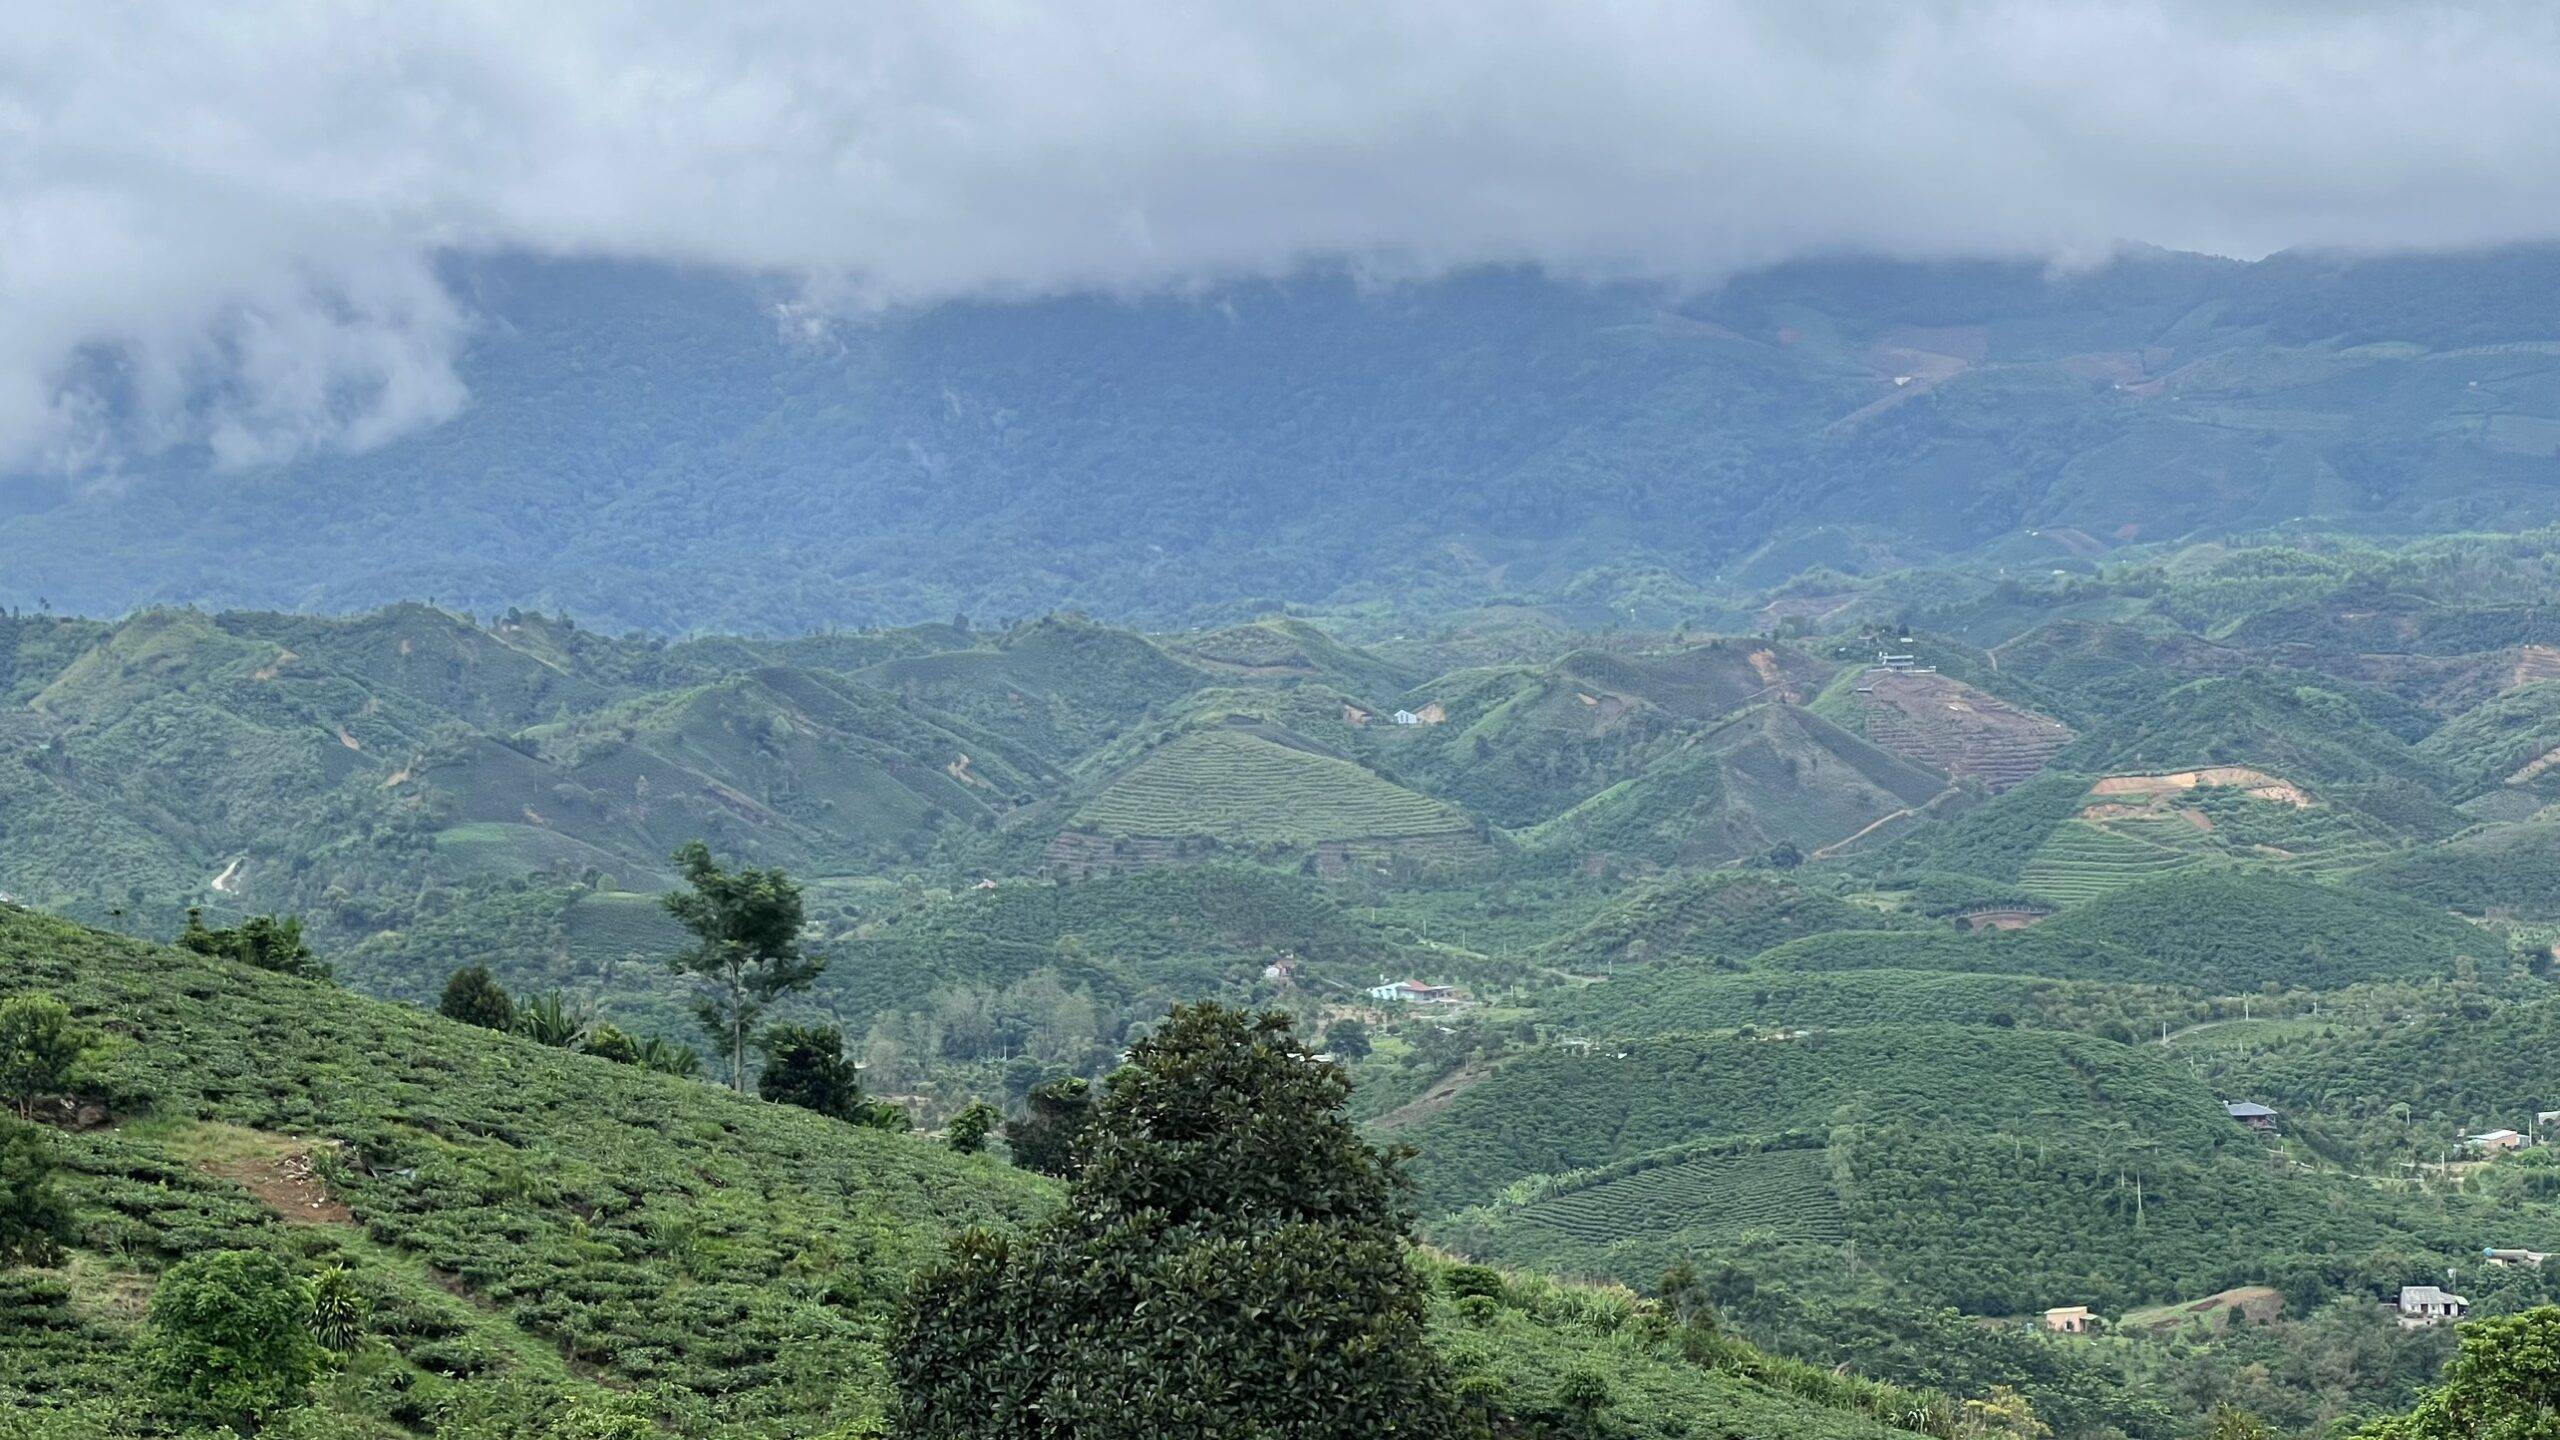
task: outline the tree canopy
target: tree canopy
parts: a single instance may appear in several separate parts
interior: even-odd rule
[[[255,916],[234,927],[210,929],[204,925],[201,909],[189,908],[185,927],[175,942],[180,946],[204,955],[227,958],[274,972],[322,981],[332,978],[332,968],[319,960],[305,939],[302,921],[296,916]]]
[[[794,1105],[851,1123],[891,1129],[906,1129],[905,1115],[895,1106],[867,1100],[862,1093],[857,1065],[846,1055],[843,1031],[834,1026],[783,1024],[768,1029],[760,1041],[767,1060],[758,1078],[758,1093],[768,1101]]]
[[[1090,1440],[1175,1434],[1225,1440],[1276,1435],[1434,1437],[1459,1433],[1448,1375],[1424,1338],[1425,1286],[1406,1254],[1405,1190],[1393,1157],[1363,1142],[1342,1113],[1349,1082],[1295,1040],[1287,1018],[1203,1005],[1177,1008],[1156,1034],[1139,1043],[1100,1104],[1066,1211],[1016,1239],[973,1231],[915,1285],[895,1364],[912,1433],[927,1440],[1011,1440],[1068,1435]]]
[[[775,1000],[808,986],[826,968],[824,959],[806,953],[800,938],[804,920],[801,889],[779,869],[723,869],[702,842],[695,840],[674,857],[687,887],[664,897],[666,911],[695,936],[696,946],[672,959],[673,969],[700,982],[695,1014],[704,1031],[730,1060],[732,1088],[745,1092],[749,1043],[758,1021]]]
[[[502,1032],[514,1029],[516,1014],[514,1002],[484,964],[476,964],[454,971],[448,980],[439,1005],[439,1013],[447,1018]]]
[[[2443,1383],[2407,1414],[2380,1421],[2359,1432],[2359,1440],[2549,1440],[2560,1435],[2560,1307],[2542,1307],[2511,1315],[2473,1321],[2463,1327],[2459,1352],[2446,1369]]]

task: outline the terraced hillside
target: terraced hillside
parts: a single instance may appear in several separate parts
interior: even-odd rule
[[[1379,734],[1377,754],[1433,792],[1450,797],[1498,824],[1519,828],[1541,823],[1619,783],[1629,781],[1738,709],[1763,702],[1791,703],[1812,698],[1833,667],[1795,647],[1765,641],[1717,640],[1668,648],[1574,650],[1550,664],[1483,667],[1446,674],[1411,692],[1406,702],[1432,723]]]
[[[1867,1124],[1934,1121],[1970,1127],[2035,1126],[2056,1137],[2084,1137],[2106,1124],[2104,1112],[2121,1110],[2155,1138],[2213,1148],[2229,1126],[2218,1105],[2176,1062],[2135,1049],[2060,1032],[1914,1027],[1829,1031],[1802,1038],[1672,1035],[1592,1051],[1544,1050],[1520,1054],[1421,1123],[1397,1132],[1424,1152],[1414,1167],[1426,1210],[1446,1211],[1493,1199],[1517,1179],[1600,1167],[1699,1139],[1788,1132],[1862,1117]],[[2057,1121],[2036,1118],[2059,1103],[2068,1107]]]
[[[2076,736],[2069,726],[1943,674],[1877,670],[1859,676],[1854,691],[1862,734],[1881,748],[1954,777],[1977,779],[1997,792],[2019,784],[2043,769]]]
[[[2232,865],[2314,876],[2339,876],[2392,854],[2402,841],[2389,827],[2359,811],[2326,803],[2299,785],[2266,771],[2236,765],[2160,773],[2109,776],[2094,782],[2073,818],[2053,829],[2020,872],[2023,889],[2062,905],[2095,898],[2139,881],[2198,866]]]
[[[2452,1258],[2491,1212],[2484,1205],[2400,1206],[2371,1191],[2339,1192],[2309,1177],[2269,1170],[2263,1142],[2227,1120],[2213,1092],[2165,1052],[2053,1032],[1899,1026],[1785,1038],[1660,1036],[1612,1047],[1521,1055],[1400,1136],[1419,1143],[1429,1233],[1464,1253],[1633,1280],[1698,1251],[1765,1255],[1783,1246],[1834,1248],[1919,1295],[1981,1314],[2014,1314],[2065,1303],[2151,1304],[2296,1273],[2339,1245]],[[1769,1127],[1734,1139],[1736,1124]]]
[[[1538,1005],[1539,1019],[1568,1034],[1613,1038],[1751,1027],[1778,1030],[1869,1027],[1896,1024],[1991,1026],[2083,1024],[2097,1015],[2121,1016],[2143,1034],[2165,1019],[2182,1025],[2208,1012],[2189,996],[2160,987],[2018,975],[1886,969],[1772,971],[1763,969],[1742,972],[1682,963],[1627,973],[1559,993]]]
[[[1113,780],[1079,810],[1049,850],[1050,863],[1064,872],[1081,874],[1136,865],[1185,862],[1230,850],[1302,852],[1329,869],[1404,859],[1451,862],[1481,856],[1488,849],[1473,820],[1455,807],[1388,782],[1353,762],[1289,745],[1243,729],[1211,729],[1187,733],[1156,749]]]
[[[1642,703],[1684,720],[1715,720],[1749,704],[1767,700],[1797,704],[1809,702],[1831,674],[1832,665],[1794,646],[1764,641],[1720,639],[1667,650],[1629,652],[1593,650],[1574,651],[1556,662],[1552,672],[1595,702],[1614,695],[1624,703]]]
[[[2204,857],[2194,846],[2164,844],[2132,826],[2103,826],[2076,818],[2057,827],[2028,860],[2022,874],[2022,884],[2030,893],[2064,905],[2093,899],[2146,880],[2204,863]]]
[[[1789,845],[1808,855],[1886,838],[1896,826],[1919,824],[1922,809],[1944,791],[1939,777],[1867,743],[1803,708],[1762,703],[1692,738],[1634,778],[1617,784],[1528,833],[1530,843],[1542,849],[1625,854],[1666,863],[1714,863]]]
[[[1846,1238],[1846,1215],[1829,1174],[1825,1148],[1817,1141],[1800,1141],[1772,1147],[1708,1142],[1560,1181],[1536,1198],[1501,1209],[1495,1222],[1546,1229],[1577,1245],[1604,1249],[1631,1236],[1647,1236],[1706,1253],[1759,1242],[1835,1244]]]
[[[1052,763],[1064,765],[1115,735],[1149,709],[1197,688],[1202,677],[1140,636],[1080,621],[1049,617],[1009,631],[980,646],[894,658],[855,672],[851,678],[862,685],[881,688],[1019,744]]]
[[[1171,637],[1166,642],[1173,652],[1218,681],[1322,682],[1378,702],[1394,697],[1417,679],[1402,667],[1365,650],[1343,644],[1312,625],[1282,616],[1211,632]]]
[[[1720,872],[1668,878],[1631,891],[1549,947],[1549,955],[1560,965],[1590,968],[1633,962],[1706,959],[1736,962],[1791,938],[1883,923],[1878,913],[1773,874]]]
[[[2467,799],[2502,788],[2528,791],[2541,800],[2560,793],[2560,682],[2539,680],[2520,686],[2450,720],[2416,746],[2420,753],[2444,766],[2463,788],[2452,798]]]
[[[2387,726],[2422,722],[2403,704],[2343,687],[2325,689],[2256,673],[2198,679],[2144,702],[2119,705],[2062,754],[2063,764],[2084,773],[2150,773],[2216,765],[2242,765],[2266,769],[2312,789],[2342,783],[2368,784],[2395,780],[2448,788],[2447,778],[2433,762],[2413,751],[2408,737]]]
[[[2396,855],[2356,874],[2352,883],[2375,886],[2469,916],[2507,915],[2534,921],[2560,920],[2560,818],[2539,818],[2520,822],[2485,824],[2437,845]]]

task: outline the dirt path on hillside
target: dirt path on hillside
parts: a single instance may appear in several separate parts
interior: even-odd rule
[[[286,1223],[309,1225],[354,1225],[354,1212],[330,1195],[315,1173],[308,1150],[297,1150],[274,1156],[234,1156],[199,1161],[196,1168],[202,1173],[239,1185]]]
[[[1380,1115],[1368,1123],[1368,1129],[1393,1130],[1421,1122],[1445,1110],[1461,1094],[1489,1077],[1497,1067],[1496,1063],[1472,1061],[1435,1082],[1419,1096]]]

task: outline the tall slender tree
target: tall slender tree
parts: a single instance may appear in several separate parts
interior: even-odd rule
[[[801,889],[779,869],[723,869],[701,841],[687,845],[674,856],[687,888],[667,894],[663,903],[670,914],[695,936],[695,946],[671,959],[673,969],[694,979],[698,988],[694,1012],[707,1037],[729,1060],[732,1089],[746,1093],[748,1044],[763,1015],[778,999],[809,986],[825,968],[824,959],[807,953],[800,938],[804,920]]]

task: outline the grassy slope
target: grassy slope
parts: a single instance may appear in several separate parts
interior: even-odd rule
[[[79,1170],[86,1264],[145,1273],[198,1248],[283,1238],[237,1188],[199,1182],[179,1156],[205,1122],[281,1137],[339,1158],[322,1162],[332,1191],[354,1215],[346,1240],[378,1243],[387,1275],[432,1276],[496,1323],[509,1348],[551,1354],[608,1380],[674,1383],[705,1397],[717,1416],[822,1418],[881,1374],[876,1339],[906,1275],[961,1225],[1022,1220],[1049,1203],[1043,1184],[990,1160],[963,1159],[921,1140],[853,1129],[805,1113],[495,1035],[346,994],[9,910],[0,916],[4,987],[50,989],[122,1040],[106,1068],[113,1091],[147,1098],[149,1123],[67,1139]],[[464,1368],[428,1354],[409,1355],[426,1370]]]
[[[1454,807],[1391,784],[1352,762],[1303,750],[1241,731],[1209,730],[1186,735],[1158,749],[1116,779],[1076,814],[1075,826],[1109,836],[1177,837],[1202,835],[1230,844],[1306,845],[1328,840],[1468,833],[1473,822]]]
[[[390,1436],[459,1392],[497,1386],[640,1396],[686,1436],[812,1436],[866,1423],[887,1403],[879,1341],[906,1276],[962,1224],[1019,1224],[1054,1203],[1050,1184],[994,1161],[522,1042],[312,984],[96,932],[11,907],[0,910],[0,990],[50,989],[116,1038],[93,1088],[116,1099],[115,1127],[59,1137],[80,1234],[61,1267],[0,1277],[0,1406],[51,1414],[68,1440],[160,1434],[131,1362],[141,1310],[156,1271],[189,1253],[236,1246],[270,1247],[301,1265],[344,1264],[353,1272],[387,1347],[323,1384],[315,1404],[353,1434]],[[1743,1433],[1786,1440],[1863,1440],[1897,1434],[1868,1416],[1888,1394],[1735,1346],[1695,1361],[1630,1297],[1514,1276],[1490,1313],[1435,1303],[1434,1333],[1462,1372],[1485,1371],[1533,1406],[1573,1372],[1604,1372],[1617,1416],[1662,1434]]]
[[[2026,975],[2190,986],[2230,994],[2269,983],[2331,989],[2369,980],[2450,978],[2463,960],[2504,954],[2499,937],[2419,903],[2383,893],[2269,874],[2218,870],[2177,873],[2122,888],[2026,930],[1976,936],[1948,930],[1835,932],[1787,942],[1752,958],[1753,969],[1793,971],[1850,971],[1888,968]]]

